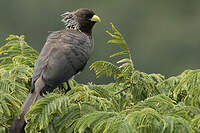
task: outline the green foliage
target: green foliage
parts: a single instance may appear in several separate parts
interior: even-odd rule
[[[135,70],[132,58],[131,52],[124,38],[119,31],[115,28],[113,24],[111,24],[113,32],[113,33],[108,32],[110,31],[105,31],[109,34],[108,35],[115,39],[108,41],[108,44],[112,44],[111,43],[119,45],[122,49],[122,51],[120,51],[110,56],[111,57],[120,56],[120,58],[122,54],[126,56],[126,57],[116,62],[116,63],[121,65],[119,66],[118,66],[110,62],[102,61],[98,61],[94,63],[90,66],[90,69],[95,71],[97,77],[104,75],[110,76],[114,76],[115,81],[115,86],[118,86],[127,92],[125,95],[129,96],[129,94],[133,97],[127,101],[131,100],[131,102],[136,103],[141,100],[143,100],[149,96],[153,96],[159,94],[160,92],[157,87],[156,85],[158,82],[162,82],[164,78],[165,77],[160,74],[146,74],[146,73]]]
[[[38,56],[38,53],[29,46],[24,40],[24,36],[21,36],[11,35],[5,40],[10,41],[0,48],[0,61],[1,59],[0,66],[0,125],[5,128],[9,128],[8,127],[11,123],[13,118],[18,115],[20,114],[21,106],[28,92],[28,88],[30,87],[30,83],[32,75],[33,67]]]
[[[200,70],[187,70],[177,76],[166,78],[160,74],[148,74],[135,69],[130,49],[121,33],[111,24],[113,33],[106,31],[113,39],[108,41],[108,44],[117,44],[122,50],[110,56],[112,58],[119,55],[121,59],[115,63],[104,61],[96,61],[89,68],[95,71],[97,78],[104,75],[114,78],[114,82],[106,85],[97,85],[90,83],[86,85],[80,84],[73,80],[70,83],[72,90],[64,95],[61,90],[57,89],[32,105],[30,110],[25,116],[27,123],[26,128],[26,132],[33,133],[39,132],[46,133],[58,132],[59,133],[142,133],[187,133],[200,132]],[[0,131],[7,129],[10,124],[13,117],[19,115],[22,102],[27,95],[28,90],[30,86],[30,79],[32,74],[34,63],[39,53],[35,51],[24,42],[23,36],[11,36],[9,42],[0,49],[2,61],[0,67],[0,114]]]

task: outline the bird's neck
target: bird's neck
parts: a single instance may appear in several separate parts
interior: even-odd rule
[[[75,21],[69,19],[68,22],[65,23],[66,27],[66,29],[69,29],[80,30],[80,28],[79,23],[78,23]]]
[[[74,21],[69,21],[69,22],[64,25],[66,25],[66,29],[71,29],[80,31],[88,35],[89,36],[93,35],[92,34],[92,33],[91,29],[89,29],[86,27],[80,27],[79,23],[78,23]]]
[[[80,27],[78,23],[77,24],[73,23],[73,24],[68,23],[67,25],[66,23],[66,29],[78,30],[78,31],[82,32],[91,37],[92,37],[92,31],[86,28]]]
[[[82,27],[84,26],[80,27],[80,31],[84,33],[89,36],[92,36],[92,30],[90,28],[86,27]]]

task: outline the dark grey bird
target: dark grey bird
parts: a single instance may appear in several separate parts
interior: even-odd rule
[[[63,30],[52,32],[47,38],[47,40],[39,56],[33,73],[31,86],[30,93],[27,97],[22,107],[22,113],[19,118],[14,119],[14,121],[9,130],[10,133],[25,133],[24,128],[26,124],[24,118],[24,116],[27,112],[32,104],[38,100],[43,97],[46,92],[51,92],[59,85],[64,82],[67,82],[69,91],[70,87],[68,81],[71,77],[81,71],[82,71],[88,60],[91,55],[91,52],[93,48],[92,29],[96,22],[100,21],[100,18],[90,9],[82,8],[75,11],[62,14],[63,19],[62,20],[67,27]]]

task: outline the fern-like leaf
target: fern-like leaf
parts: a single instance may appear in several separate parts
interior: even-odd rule
[[[97,76],[97,78],[103,75],[110,76],[114,75],[112,76],[116,77],[118,74],[122,73],[121,72],[120,68],[119,68],[113,64],[109,62],[103,61],[97,61],[90,66],[90,70],[94,70]]]

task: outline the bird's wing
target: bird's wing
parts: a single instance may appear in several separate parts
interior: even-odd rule
[[[47,41],[41,52],[35,67],[34,69],[34,73],[32,79],[32,92],[34,88],[34,83],[41,75],[44,80],[46,85],[47,85],[52,89],[54,89],[58,85],[63,82],[66,81],[78,72],[82,70],[87,62],[89,58],[91,53],[91,49],[93,44],[92,39],[85,34],[79,31],[75,30],[64,30],[60,31],[54,32],[48,36]]]

